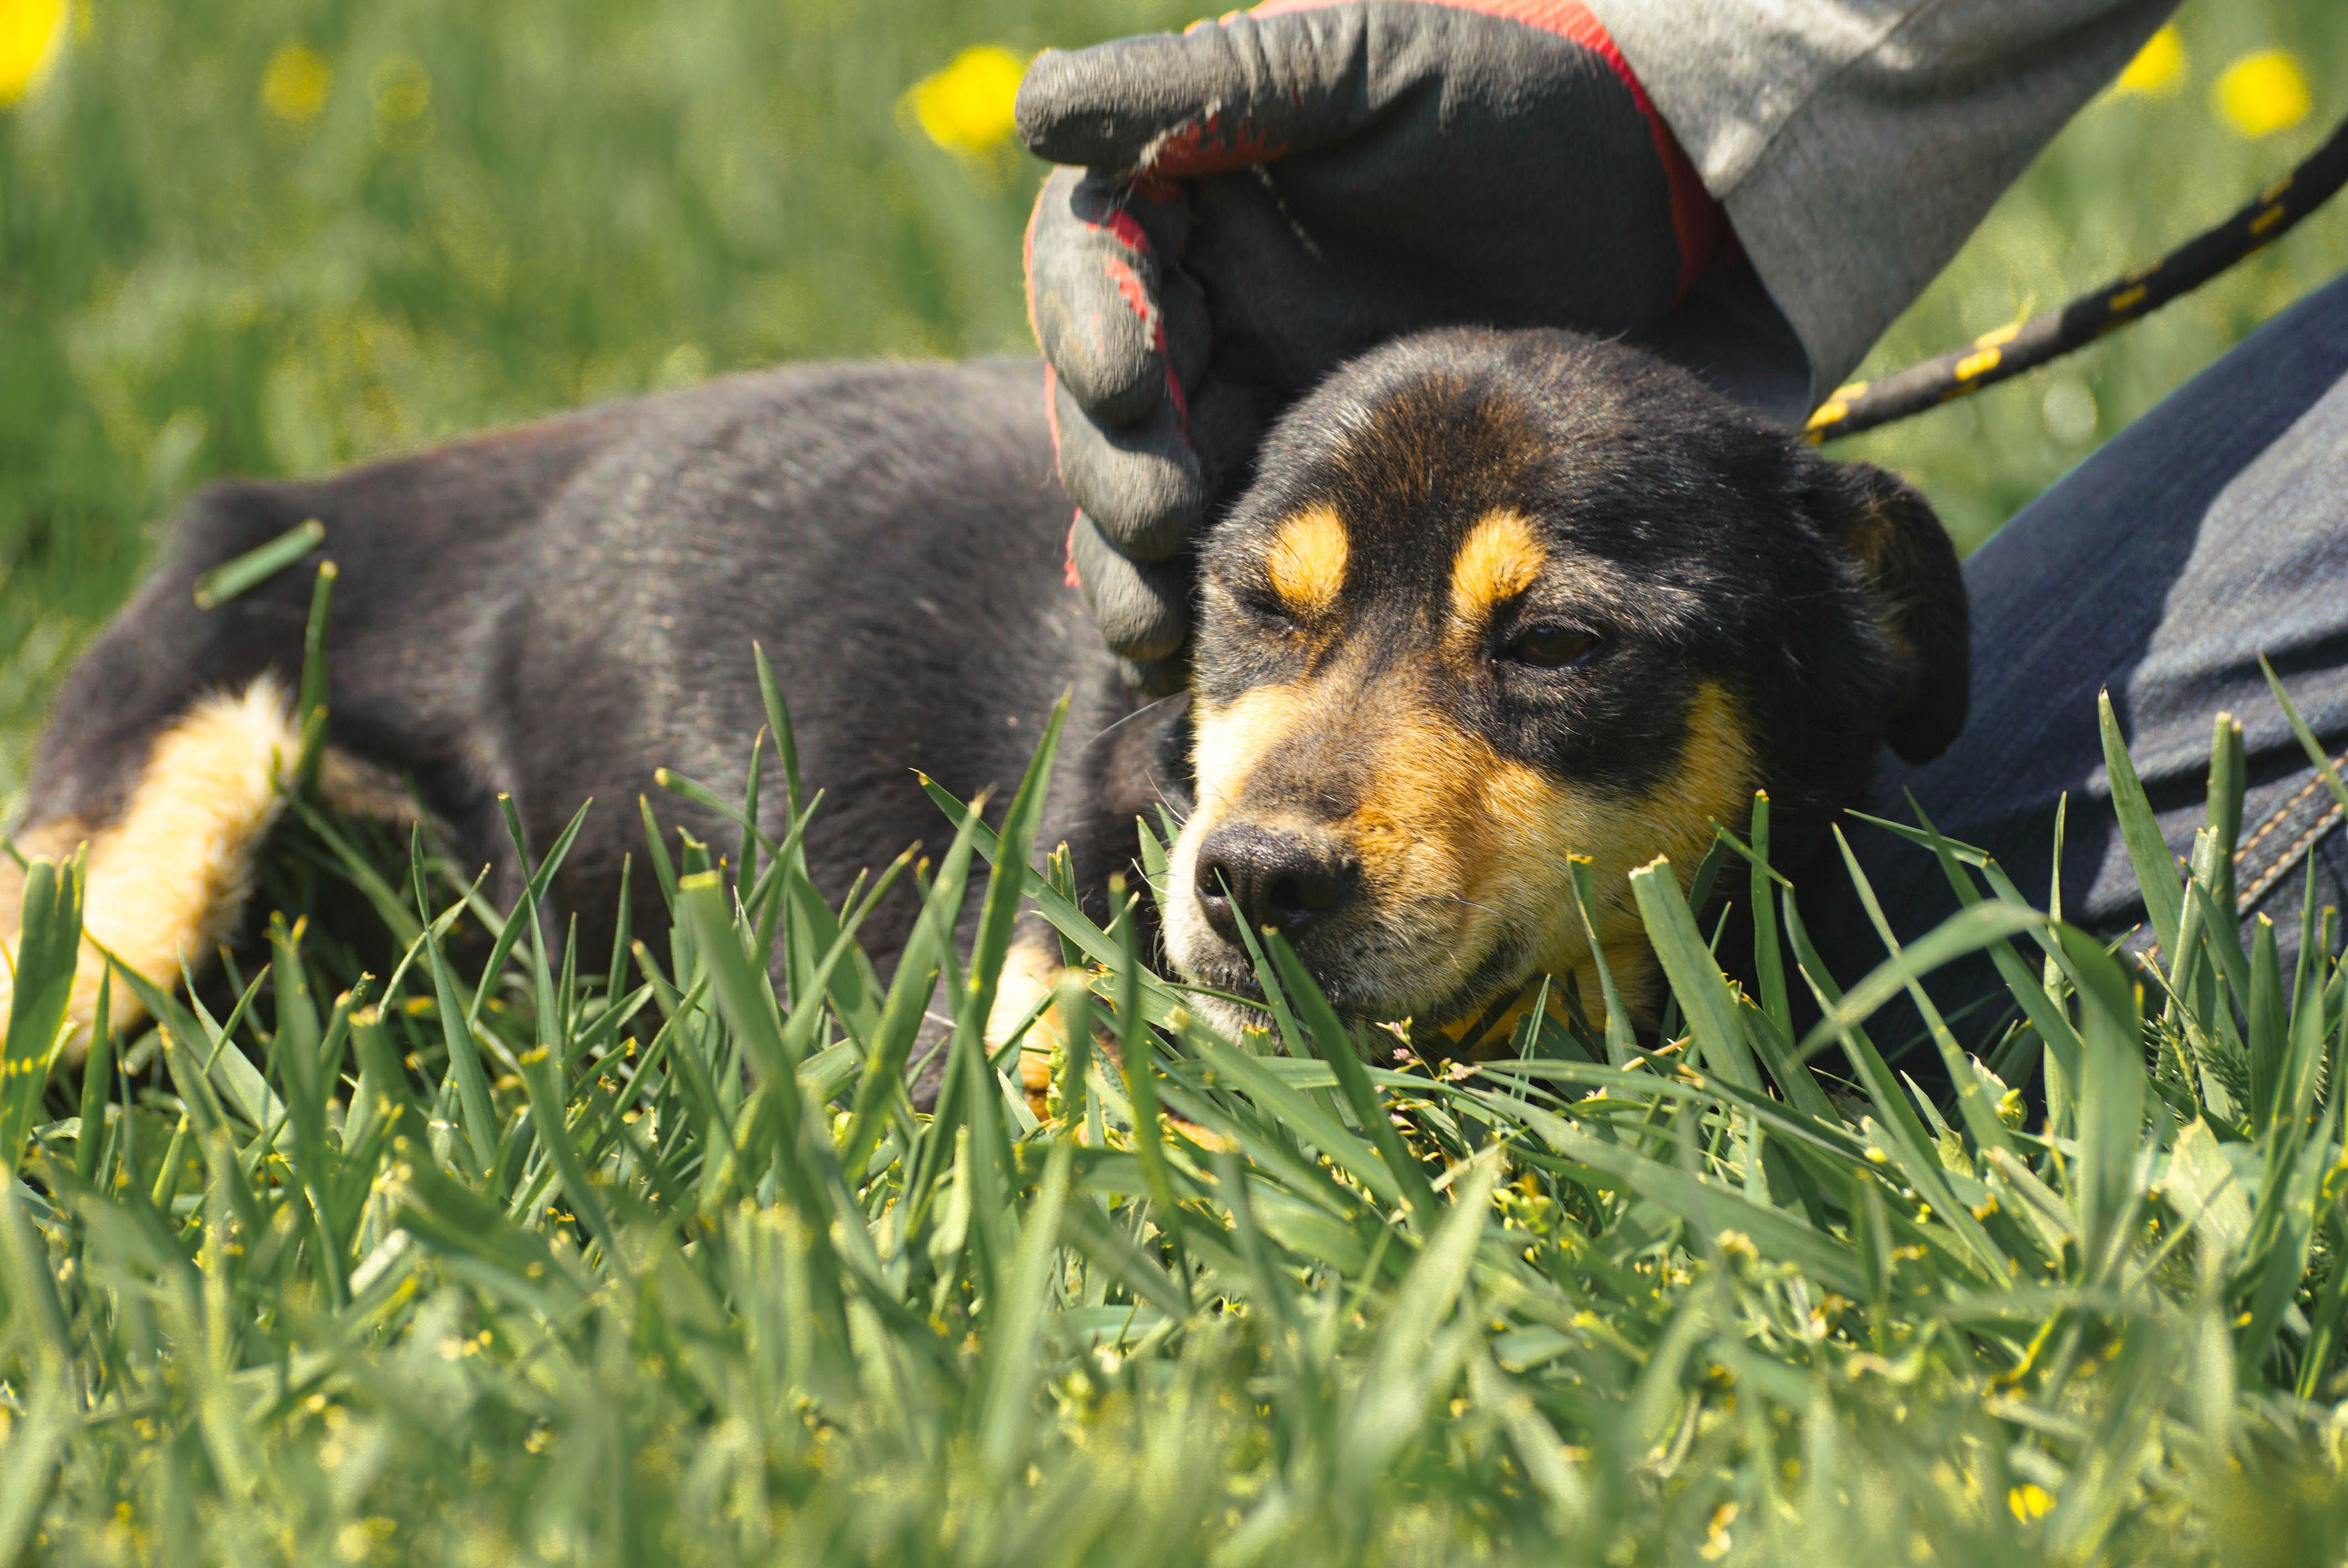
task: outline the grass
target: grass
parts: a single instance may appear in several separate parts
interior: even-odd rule
[[[43,706],[75,651],[129,590],[170,510],[210,477],[303,473],[574,405],[791,357],[1025,351],[1017,239],[1038,171],[996,145],[946,151],[924,135],[907,93],[975,43],[1025,51],[1189,21],[1177,0],[890,0],[886,7],[828,0],[525,0],[493,7],[446,0],[274,0],[199,7],[159,0],[76,0],[47,71],[10,105],[10,28],[0,26],[0,802],[19,789]],[[1937,352],[2151,259],[2266,186],[2348,108],[2348,11],[2325,0],[2190,0],[2180,15],[2181,68],[2160,91],[2092,105],[1997,210],[1950,272],[1891,332],[1867,374]],[[2214,288],[2059,366],[1852,446],[1917,477],[1968,548],[2089,449],[2286,302],[2348,265],[2348,204],[2319,217]],[[2312,92],[2304,120],[2249,140],[2217,116],[2209,97],[2230,61],[2273,46],[2291,51]],[[48,11],[54,0],[0,0],[0,17]]]
[[[1723,837],[1694,877],[1753,903],[1758,995],[1727,981],[1668,865],[1632,877],[1673,998],[1659,1032],[1528,1022],[1506,1058],[1473,1067],[1422,1059],[1394,1034],[1349,1035],[1279,942],[1261,955],[1272,1028],[1227,1040],[1139,960],[1133,907],[1104,930],[1028,862],[1058,721],[996,830],[941,793],[942,853],[897,864],[834,908],[807,881],[804,846],[824,818],[801,799],[779,695],[738,844],[648,841],[633,874],[656,877],[676,921],[666,943],[587,953],[534,910],[490,908],[418,838],[402,848],[294,794],[264,882],[268,953],[211,1009],[115,976],[162,1023],[48,1080],[77,918],[78,868],[36,866],[0,1086],[0,1562],[1170,1563],[2338,1563],[2348,1532],[2348,1223],[2339,1078],[2348,1048],[2348,982],[2330,911],[2309,911],[2299,973],[2222,917],[2241,791],[2240,730],[2219,723],[2208,827],[2180,877],[2105,712],[2113,792],[2167,967],[2134,971],[2092,937],[2024,905],[1994,863],[1922,827],[1905,830],[1970,902],[1947,926],[1838,990],[1768,861],[1765,801],[1748,846]],[[1987,948],[2017,1017],[1970,1056],[1935,1027],[1956,1093],[1939,1107],[1883,1063],[1865,1020],[1939,961]],[[1014,913],[1026,903],[1056,927],[1071,963],[1051,1004],[1072,1027],[1042,1121],[981,1037]],[[911,876],[931,923],[885,986],[855,945],[860,910]],[[939,968],[954,1022],[935,1114],[906,1104],[903,1071]],[[394,939],[388,975],[365,974],[334,901],[356,896]],[[982,886],[983,913],[968,962],[936,938]],[[1788,994],[1814,990],[1825,1020],[1797,1041]]]

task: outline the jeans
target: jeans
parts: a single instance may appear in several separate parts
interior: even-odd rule
[[[1907,768],[1886,755],[1873,814],[1908,823],[1910,792],[1942,833],[1988,850],[2041,908],[2051,893],[2056,803],[2069,796],[2060,884],[2065,917],[2108,938],[2137,928],[2146,917],[2111,805],[2095,701],[2106,689],[2169,847],[2183,856],[2203,823],[2213,720],[2222,710],[2242,723],[2249,780],[2236,876],[2241,917],[2272,917],[2289,979],[2310,877],[2318,910],[2348,903],[2348,847],[2341,807],[2311,764],[2258,666],[2263,653],[2334,761],[2348,735],[2348,275],[2300,302],[2162,403],[2024,509],[1965,564],[1973,617],[1972,717],[1954,748],[1928,764]],[[1863,822],[1844,828],[1897,933],[1910,941],[1958,907],[1933,857]],[[1848,985],[1885,954],[1841,888],[1819,887],[1830,964]],[[1953,966],[1932,984],[1944,1010],[1988,1000],[1959,1040],[1979,1048],[2003,993],[1985,959]],[[1889,1050],[1904,1038],[1889,1019],[1875,1036]]]

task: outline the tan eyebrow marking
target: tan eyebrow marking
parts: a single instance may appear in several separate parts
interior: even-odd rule
[[[1452,608],[1462,620],[1480,622],[1494,607],[1527,589],[1539,578],[1549,559],[1547,550],[1524,516],[1510,510],[1494,510],[1478,520],[1455,556],[1452,576]]]
[[[1345,525],[1332,507],[1320,504],[1288,518],[1279,527],[1265,559],[1272,587],[1284,606],[1301,618],[1317,616],[1333,609],[1344,586],[1349,550],[1349,538]]]

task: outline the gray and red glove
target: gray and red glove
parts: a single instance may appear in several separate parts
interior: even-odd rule
[[[1735,254],[1726,221],[1601,26],[1573,0],[1278,0],[1255,11],[1169,34],[1039,56],[1019,89],[1016,123],[1029,148],[1055,163],[1027,232],[1030,315],[1045,359],[1062,479],[1077,508],[1068,554],[1104,636],[1146,687],[1171,688],[1189,627],[1189,543],[1212,507],[1241,487],[1262,425],[1340,360],[1398,333],[1438,324],[1550,325],[1635,335],[1653,329],[1697,278]]]

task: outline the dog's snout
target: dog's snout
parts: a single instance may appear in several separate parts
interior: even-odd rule
[[[1328,844],[1294,833],[1243,825],[1216,827],[1200,845],[1196,877],[1199,901],[1210,925],[1226,942],[1240,945],[1240,920],[1260,931],[1268,927],[1293,939],[1304,927],[1340,910],[1354,893],[1359,879],[1359,867]]]

